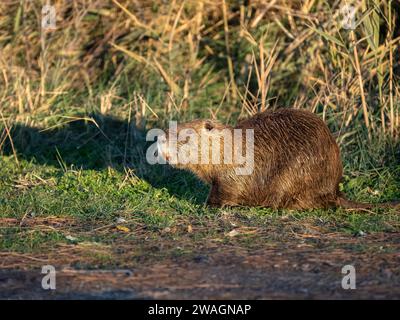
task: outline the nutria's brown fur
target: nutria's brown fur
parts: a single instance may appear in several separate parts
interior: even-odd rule
[[[237,175],[234,170],[234,165],[224,164],[177,164],[174,166],[190,170],[211,186],[207,204],[214,206],[233,206],[238,205],[296,209],[325,208],[339,206],[350,208],[368,208],[373,205],[354,202],[344,199],[339,190],[339,183],[342,178],[342,165],[339,148],[334,138],[323,121],[313,113],[303,110],[283,108],[276,111],[269,111],[261,113],[238,123],[236,127],[225,126],[216,121],[204,120],[198,120],[179,125],[176,131],[191,128],[201,135],[202,130],[223,129],[254,129],[254,171],[249,175]],[[219,139],[217,134],[210,134],[210,139]],[[178,148],[185,144],[190,142],[178,142]]]

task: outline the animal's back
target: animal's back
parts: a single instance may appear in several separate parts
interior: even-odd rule
[[[326,207],[333,205],[338,197],[338,187],[342,174],[342,167],[339,149],[334,139],[326,125],[319,117],[308,111],[295,109],[279,109],[281,110],[261,113],[239,123],[235,128],[242,129],[254,129],[254,172],[248,176],[236,177],[229,175],[234,181],[225,181],[228,188],[227,192],[236,193],[236,199],[237,204],[299,209]]]

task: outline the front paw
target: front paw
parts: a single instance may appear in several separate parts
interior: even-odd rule
[[[211,207],[215,208],[219,208],[223,206],[221,202],[221,201],[214,199],[210,199],[209,197],[205,203],[205,205]]]

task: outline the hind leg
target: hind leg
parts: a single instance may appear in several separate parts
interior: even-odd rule
[[[306,176],[300,176],[294,181],[287,176],[285,180],[286,184],[286,191],[282,199],[282,205],[288,208],[301,210],[308,209],[324,209],[336,206],[338,194],[338,179],[331,175],[315,175],[317,176],[308,175]]]
[[[336,196],[331,194],[325,195],[308,196],[298,197],[294,198],[286,207],[289,209],[299,210],[314,209],[326,209],[337,206],[336,205]]]
[[[275,195],[273,203],[273,207],[297,210],[316,209],[324,209],[336,206],[337,200],[337,189],[334,184],[324,183],[320,181],[310,180],[306,184],[304,180],[300,182],[291,184],[287,183],[286,185],[286,189]]]

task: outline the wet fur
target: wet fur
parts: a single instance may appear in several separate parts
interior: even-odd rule
[[[212,206],[259,206],[275,208],[300,209],[326,208],[339,206],[347,208],[370,208],[374,205],[353,202],[346,199],[339,191],[339,184],[342,178],[343,171],[339,148],[334,138],[325,124],[319,117],[309,111],[294,109],[280,109],[276,111],[266,111],[238,123],[235,128],[242,129],[254,129],[254,170],[252,174],[247,176],[240,176],[236,174],[232,165],[214,165],[210,164],[182,165],[177,166],[191,171],[211,186],[207,203]],[[210,120],[197,120],[178,126],[178,131],[184,128],[193,128],[197,131],[205,127],[232,130],[232,128]]]

